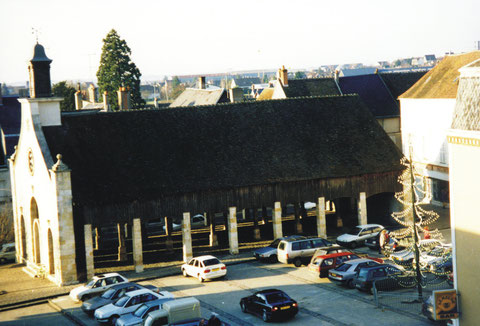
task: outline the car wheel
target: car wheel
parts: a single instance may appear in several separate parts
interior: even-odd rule
[[[269,261],[272,263],[274,263],[278,262],[278,260],[277,255],[272,255],[269,257]]]
[[[264,310],[262,316],[262,318],[264,322],[268,322],[269,320],[268,314],[267,314],[266,310]]]
[[[241,302],[240,304],[242,312],[245,313],[247,312],[247,310],[246,306],[244,302]]]
[[[205,281],[204,280],[201,275],[202,274],[198,274],[198,280],[201,282]]]
[[[115,315],[110,318],[110,323],[111,325],[115,325],[119,317],[120,316]]]
[[[355,286],[353,282],[353,279],[349,279],[351,280],[348,280],[346,284],[348,288],[353,289]]]
[[[182,273],[184,277],[188,277],[188,275],[185,269],[182,269]]]
[[[300,267],[302,264],[301,260],[302,259],[299,258],[295,259],[294,264],[296,267]]]

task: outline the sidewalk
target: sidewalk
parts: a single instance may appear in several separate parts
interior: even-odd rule
[[[8,265],[0,265],[0,310],[9,306],[42,299],[50,299],[57,296],[68,295],[69,291],[78,286],[78,284],[69,286],[59,287],[46,279],[33,278],[21,270],[25,266],[21,264],[12,264]],[[170,262],[159,263],[145,266],[145,270],[141,273],[136,273],[131,266],[125,266],[123,270],[117,271],[132,281],[136,282],[174,275],[180,274],[180,266],[184,263],[181,261],[172,261]],[[227,265],[232,265],[254,260],[250,250],[249,251],[241,252],[237,255],[232,255],[228,254],[216,256]]]

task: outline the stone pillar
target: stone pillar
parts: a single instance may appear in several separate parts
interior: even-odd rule
[[[361,225],[367,224],[367,211],[366,198],[366,194],[365,192],[361,192],[359,197],[358,204],[358,224]]]
[[[238,244],[237,220],[236,215],[236,207],[230,207],[229,209],[228,228],[229,248],[230,254],[234,255],[239,253]]]
[[[319,237],[325,238],[327,237],[326,226],[325,204],[325,198],[323,197],[319,197],[317,201],[316,209],[317,225],[317,233]]]
[[[216,227],[215,217],[215,213],[209,212],[207,214],[207,219],[209,223],[210,232],[209,237],[209,241],[210,247],[217,247],[218,245],[218,239],[215,227]]]
[[[118,249],[118,256],[117,260],[123,262],[127,260],[126,252],[125,239],[125,234],[123,225],[121,223],[117,223],[118,241],[119,242]]]
[[[190,213],[188,212],[184,212],[183,215],[182,230],[183,252],[183,258],[184,262],[188,262],[192,257],[193,259],[192,243],[191,232],[191,224]]]
[[[246,219],[246,209],[244,209],[246,208],[242,209],[242,220],[245,221]]]
[[[273,231],[273,235],[274,239],[280,238],[283,236],[282,231],[282,224],[281,213],[282,215],[281,208],[281,203],[279,202],[275,202],[274,204],[274,208],[272,216]]]
[[[99,249],[99,239],[100,241],[99,228],[97,227],[95,227],[95,245],[94,249],[97,250]]]
[[[94,266],[93,245],[91,225],[92,224],[88,224],[84,225],[84,237],[86,260],[86,277],[89,281],[94,275]]]
[[[173,244],[172,233],[173,231],[172,218],[167,216],[166,218],[165,216],[165,225],[166,239],[165,243],[167,251],[173,251]]]
[[[133,221],[132,233],[133,255],[133,259],[135,271],[136,272],[138,273],[143,272],[144,268],[143,263],[143,248],[142,239],[141,222],[139,218],[135,218]]]
[[[303,232],[303,228],[300,219],[299,204],[295,202],[294,207],[295,227],[295,229],[297,234],[302,234]]]

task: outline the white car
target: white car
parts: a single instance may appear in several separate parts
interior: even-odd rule
[[[128,279],[121,275],[117,273],[108,273],[94,276],[92,280],[85,285],[77,287],[71,290],[69,294],[70,298],[76,302],[85,300],[87,299],[101,294],[111,287],[115,285],[128,282]]]
[[[128,292],[122,297],[115,302],[96,309],[94,315],[97,322],[104,323],[108,323],[115,325],[118,318],[123,315],[134,312],[138,307],[145,303],[156,300],[163,299],[166,301],[174,298],[173,294],[167,291],[164,291],[157,293],[147,289],[142,289],[134,291]]]
[[[206,220],[205,216],[201,214],[196,214],[198,215],[194,215],[191,219],[191,228],[201,228],[206,226]],[[173,231],[180,231],[182,227],[182,225],[180,224],[172,223],[172,227]],[[167,229],[165,228],[167,227],[163,226],[164,231]]]
[[[384,228],[382,225],[376,224],[367,224],[363,225],[358,225],[348,232],[337,237],[336,241],[339,245],[347,247],[354,248],[364,245],[366,239],[377,236]]]
[[[225,264],[221,263],[220,260],[213,256],[207,255],[198,257],[193,258],[187,263],[182,265],[181,268],[182,272],[185,277],[189,276],[196,277],[202,282],[207,279],[217,278],[226,276],[227,270]]]

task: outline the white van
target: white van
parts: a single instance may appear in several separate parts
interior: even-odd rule
[[[162,304],[162,309],[150,312],[145,320],[144,326],[154,326],[169,325],[169,324],[188,319],[201,318],[200,303],[196,298],[191,297],[189,298],[184,298],[166,302]]]
[[[296,239],[285,239],[280,242],[277,249],[277,253],[278,261],[287,264],[293,263],[296,267],[300,267],[303,264],[307,265],[309,263],[315,252],[319,248],[329,248],[334,246],[338,246],[325,239],[317,237],[318,238]]]

